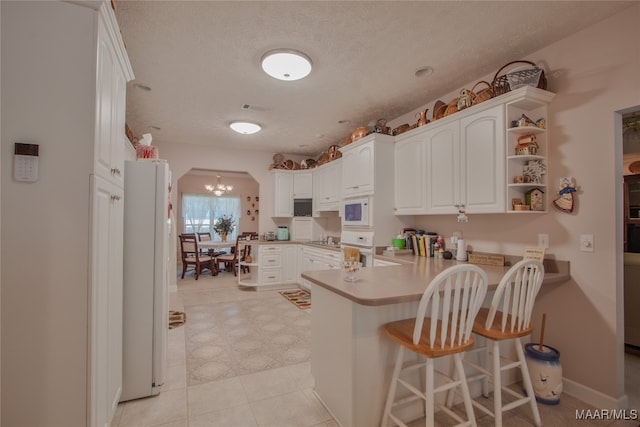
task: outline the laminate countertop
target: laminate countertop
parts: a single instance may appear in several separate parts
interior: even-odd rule
[[[369,306],[376,306],[415,301],[419,301],[426,287],[435,276],[447,268],[460,263],[455,260],[448,260],[437,258],[411,256],[403,258],[401,265],[369,267],[362,268],[356,275],[358,281],[352,282],[344,281],[345,273],[342,269],[319,270],[302,272],[302,277],[312,283],[359,304]],[[570,279],[569,262],[545,259],[545,272],[543,285],[553,285],[562,283]],[[510,266],[505,267],[478,265],[487,273],[489,284],[489,290],[494,289]],[[378,257],[382,259],[399,262],[396,258]]]

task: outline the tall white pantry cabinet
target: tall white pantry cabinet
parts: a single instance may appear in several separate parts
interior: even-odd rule
[[[2,426],[109,426],[118,402],[122,385],[122,251],[124,160],[136,156],[125,136],[125,107],[126,85],[133,75],[110,2],[105,1],[69,2],[3,2],[1,6],[2,80],[2,313]],[[39,180],[32,183],[15,182],[11,177],[13,144],[24,141],[39,144]]]

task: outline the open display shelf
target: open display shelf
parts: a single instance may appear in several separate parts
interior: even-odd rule
[[[548,125],[547,106],[555,94],[534,88],[526,88],[528,89],[522,98],[513,101],[506,104],[507,127],[506,146],[506,154],[507,170],[506,177],[507,199],[507,213],[543,213],[548,211],[548,205],[549,191],[547,174],[548,154],[548,146],[547,129]],[[518,146],[521,141],[530,140],[534,138],[538,148],[529,153],[527,147],[518,152]],[[523,115],[535,122],[524,126],[517,126],[515,122],[523,117]],[[514,199],[520,199],[524,205],[529,206],[529,210],[520,210],[514,207]],[[541,205],[532,207],[528,202],[532,193],[534,199],[541,196]],[[536,126],[535,121],[544,120],[544,125]]]

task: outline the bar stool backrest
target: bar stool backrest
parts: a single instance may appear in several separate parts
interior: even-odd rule
[[[485,272],[477,266],[469,264],[461,264],[449,268],[438,274],[426,288],[419,304],[413,336],[413,341],[416,345],[420,342],[425,315],[431,318],[429,336],[429,341],[434,348],[439,342],[440,348],[444,348],[449,340],[449,345],[461,345],[467,343],[471,336],[474,321],[486,294],[488,278]],[[436,341],[437,336],[447,338]]]
[[[531,316],[535,300],[542,283],[544,275],[544,266],[539,260],[521,260],[510,268],[501,280],[492,300],[485,326],[490,329],[498,312],[502,312],[500,328],[502,332],[516,333],[529,328],[531,321]]]

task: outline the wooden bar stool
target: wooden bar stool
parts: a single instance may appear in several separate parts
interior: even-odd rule
[[[483,337],[484,345],[469,352],[484,352],[485,367],[480,366],[467,359],[464,360],[465,365],[472,367],[478,375],[468,376],[468,382],[482,380],[482,392],[485,397],[489,397],[489,380],[493,385],[493,412],[475,400],[473,403],[475,407],[495,418],[495,426],[502,427],[502,413],[529,402],[536,427],[542,425],[520,337],[532,334],[531,317],[535,299],[541,286],[544,275],[544,268],[541,262],[536,260],[522,260],[511,267],[500,281],[489,308],[480,309],[473,328],[473,333]],[[520,368],[523,383],[526,395],[520,393],[502,385],[502,371]],[[500,356],[500,341],[512,341],[517,357],[515,361]],[[516,400],[503,405],[502,400],[502,391],[516,398]],[[453,393],[449,393],[447,405],[451,405],[453,401]],[[505,359],[504,365],[501,359]]]
[[[473,346],[474,340],[471,333],[476,315],[481,306],[487,290],[487,274],[477,266],[465,264],[451,267],[437,275],[426,288],[420,301],[416,317],[389,323],[384,326],[385,333],[399,345],[395,366],[381,423],[381,427],[387,427],[389,419],[401,426],[406,426],[392,410],[398,409],[402,406],[415,401],[424,401],[425,422],[427,427],[434,427],[434,414],[436,405],[461,425],[468,426],[476,426],[472,403],[468,388],[460,355]],[[456,388],[461,386],[467,418],[467,422],[451,410],[435,401],[434,394]],[[453,378],[434,368],[434,359],[445,356],[453,356],[458,379]],[[410,377],[401,378],[402,373],[415,371],[426,367],[424,391],[411,384]],[[394,402],[398,383],[410,391],[414,396],[403,397]],[[404,363],[405,348],[423,357],[427,360],[419,356],[415,362]],[[436,373],[445,378],[445,383],[435,387],[434,377]]]

